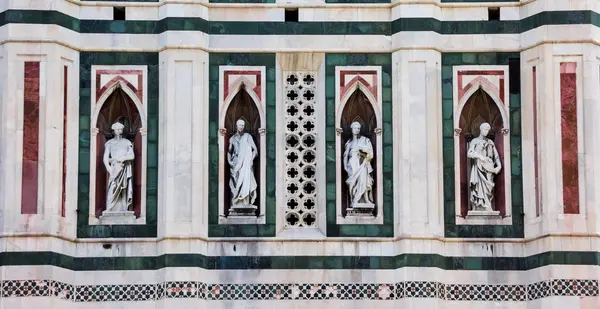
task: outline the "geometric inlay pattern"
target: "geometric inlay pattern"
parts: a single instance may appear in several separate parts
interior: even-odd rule
[[[285,283],[273,284],[254,283],[250,284],[211,284],[193,281],[173,281],[151,284],[102,285],[73,285],[52,280],[10,280],[2,281],[1,297],[23,297],[52,296],[62,299],[80,302],[150,301],[166,298],[188,298],[212,300],[387,300],[406,298],[434,298],[451,301],[481,301],[498,302],[503,301],[520,302],[554,296],[599,297],[599,280],[565,279],[554,279],[524,285],[494,284],[449,284],[425,281],[411,281],[392,283],[311,283],[289,284]]]
[[[316,197],[317,193],[316,176],[316,147],[315,82],[316,72],[287,72],[285,76],[284,98],[285,102],[285,152],[286,158],[285,163],[286,175],[285,180],[286,200],[285,227],[316,227]]]

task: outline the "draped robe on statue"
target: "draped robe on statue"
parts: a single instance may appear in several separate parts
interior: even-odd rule
[[[348,185],[350,196],[350,207],[354,207],[358,204],[373,204],[372,192],[373,184],[371,160],[373,159],[373,148],[370,140],[363,135],[355,139],[353,138],[347,141],[345,145],[345,151],[343,156],[344,160],[344,168],[347,173],[346,185]]]
[[[256,192],[257,186],[253,170],[253,161],[258,155],[256,146],[250,134],[246,133],[238,134],[231,136],[228,157],[231,173],[229,185],[231,190],[232,198],[232,206],[252,206],[257,196]]]
[[[497,173],[496,169],[501,166],[499,155],[493,141],[487,138],[477,137],[471,141],[467,155],[468,158],[474,159],[474,163],[471,167],[470,180],[469,200],[474,210],[492,211],[493,190],[495,185],[494,178]]]
[[[132,183],[133,173],[132,165],[134,156],[133,146],[131,142],[124,138],[113,138],[105,143],[104,163],[109,173],[107,196],[106,210],[113,212],[128,211],[133,199],[133,187]]]

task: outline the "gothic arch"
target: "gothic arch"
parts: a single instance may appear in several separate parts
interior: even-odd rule
[[[253,89],[248,86],[253,84],[245,77],[243,75],[234,85],[234,86],[224,100],[224,103],[219,113],[219,124],[223,126],[225,118],[230,105],[234,99],[240,91],[244,91],[251,97],[254,104],[259,113],[260,117],[260,121],[261,127],[265,127],[264,126],[266,120],[262,102],[259,97]]]
[[[348,101],[356,91],[360,91],[364,94],[371,106],[375,113],[376,118],[377,128],[382,126],[381,114],[381,110],[377,100],[372,93],[365,84],[357,80],[350,86],[348,88],[343,97],[342,97],[338,106],[338,112],[336,116],[336,124],[340,124],[342,114],[345,108]]]
[[[134,193],[133,210],[141,222],[145,221],[145,197],[146,191],[145,187],[146,167],[147,138],[144,133],[147,127],[147,121],[146,112],[140,99],[127,81],[119,76],[114,78],[107,83],[108,87],[95,102],[92,102],[93,112],[91,116],[91,124],[92,128],[90,144],[91,149],[90,164],[90,194],[94,194],[90,201],[90,216],[99,218],[105,206],[106,192],[106,171],[103,165],[102,157],[104,150],[104,145],[110,135],[110,125],[115,121],[124,118],[129,121],[126,125],[125,137],[131,140],[134,146],[135,157],[134,164]],[[123,95],[118,104],[125,104],[124,110],[128,111],[126,115],[120,115],[114,119],[106,119],[100,116],[110,107],[106,104],[115,104],[117,99],[110,100],[119,93]],[[129,108],[129,104],[134,106]]]
[[[98,99],[96,104],[94,105],[94,109],[91,120],[93,125],[97,122],[100,112],[103,106],[106,102],[108,98],[112,95],[115,90],[120,89],[125,92],[135,105],[141,117],[142,124],[142,128],[147,128],[147,122],[145,110],[142,103],[134,90],[130,88],[127,84],[125,80],[116,77],[107,84],[113,84],[106,89]]]
[[[507,190],[510,190],[510,182],[506,178],[510,170],[508,146],[509,142],[503,130],[509,126],[507,107],[499,100],[497,89],[490,83],[486,83],[484,78],[473,80],[471,86],[461,99],[454,116],[455,126],[459,130],[455,137],[457,150],[456,165],[459,169],[458,173],[459,191],[460,203],[456,203],[457,213],[464,217],[468,214],[469,208],[468,201],[470,160],[465,156],[471,139],[479,135],[479,125],[484,122],[489,122],[492,128],[488,137],[494,141],[502,162],[502,169],[496,177],[496,186],[494,192],[494,209],[499,211],[501,216],[511,215],[510,207],[507,203]]]
[[[509,120],[508,115],[507,108],[502,102],[498,96],[498,92],[492,84],[483,81],[488,81],[482,78],[477,78],[470,83],[471,87],[465,92],[463,96],[460,100],[458,106],[454,115],[454,119],[455,127],[458,127],[459,122],[464,108],[467,103],[472,96],[480,89],[484,91],[493,101],[497,107],[500,112],[502,118],[502,122],[505,128],[509,128]]]

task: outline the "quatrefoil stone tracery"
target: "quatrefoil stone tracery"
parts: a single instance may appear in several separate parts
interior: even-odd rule
[[[317,192],[316,177],[315,100],[315,74],[304,72],[286,72],[284,93],[285,103],[285,127],[286,175],[285,179],[286,201],[285,221],[286,227],[316,227],[316,205],[315,200]]]

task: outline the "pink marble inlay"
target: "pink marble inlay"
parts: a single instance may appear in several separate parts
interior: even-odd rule
[[[369,70],[371,71],[340,71],[340,97],[344,97],[349,89],[357,82],[362,84],[368,89],[370,93],[376,100],[378,99],[377,90],[377,71]],[[373,83],[370,83],[365,80],[363,76],[367,76],[372,75],[373,79]],[[353,77],[350,81],[346,81],[346,75],[360,75]]]
[[[39,97],[40,85],[39,87],[40,66],[40,62],[24,62],[24,84],[23,127],[22,187],[21,196],[21,214],[37,214],[38,187],[38,163],[39,141]]]
[[[577,117],[577,107],[576,62],[560,63],[561,116],[562,157],[563,198],[564,210],[564,214],[579,214],[579,197],[578,168]]]
[[[540,162],[538,146],[538,113],[537,90],[537,71],[535,65],[532,69],[533,91],[533,122],[534,158],[534,170],[536,202],[536,217],[540,216],[541,210],[541,183],[539,179],[539,166]]]
[[[67,102],[68,97],[67,93],[68,85],[68,67],[64,65],[63,72],[63,138],[62,161],[62,193],[61,212],[61,216],[65,218],[66,206],[66,159],[67,153],[66,149],[67,141]]]
[[[229,79],[234,75],[256,75],[256,86],[251,90],[255,93],[259,100],[262,100],[261,83],[262,85],[261,76],[261,71],[256,71],[247,70],[243,71],[225,71],[223,76],[224,90],[224,99],[227,98],[230,93],[229,84]]]
[[[122,82],[126,85],[125,86],[132,90],[136,95],[141,102],[142,100],[141,92],[140,90],[135,88],[131,83],[122,77],[120,76],[116,76],[118,77],[115,77],[102,87],[97,89],[96,92],[96,102],[97,104],[100,98],[106,91],[117,83]],[[99,88],[99,78],[97,81],[97,85]]]

